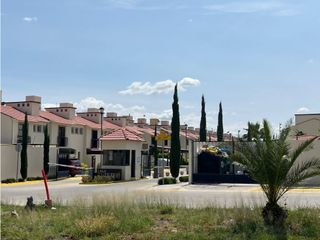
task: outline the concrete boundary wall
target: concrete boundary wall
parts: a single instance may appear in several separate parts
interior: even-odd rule
[[[16,145],[6,144],[1,144],[1,180],[12,178],[21,178],[20,169],[21,164],[20,155],[16,150]],[[43,149],[42,145],[29,145],[27,150],[28,154],[28,177],[37,177],[42,176],[41,171],[43,167]],[[50,147],[49,156],[49,161],[52,163],[56,163],[57,155],[57,148],[54,146]]]

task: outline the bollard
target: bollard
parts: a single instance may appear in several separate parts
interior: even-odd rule
[[[47,198],[47,200],[45,200],[45,205],[51,208],[52,206],[52,200],[50,198],[49,190],[48,188],[46,175],[44,170],[42,168],[42,174],[45,186]]]

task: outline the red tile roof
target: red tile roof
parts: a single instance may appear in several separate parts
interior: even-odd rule
[[[17,120],[18,121],[23,122],[25,117],[25,113],[22,112],[10,106],[1,105],[0,110],[1,113]],[[43,118],[40,116],[34,116],[28,115],[27,117],[29,122],[35,123],[40,122],[45,123],[49,122],[44,118]]]
[[[79,116],[77,116],[72,119],[66,119],[55,114],[45,111],[41,111],[40,114],[40,116],[54,122],[65,125],[80,125],[87,126],[94,129],[100,129],[101,125],[97,123],[91,121]],[[106,121],[103,121],[103,129],[117,129],[121,127]]]
[[[47,111],[40,111],[39,115],[44,118],[49,120],[50,121],[65,125],[70,125],[74,123],[71,120],[67,119],[66,119],[55,114],[51,113]]]
[[[139,141],[143,142],[145,141],[143,138],[136,134],[132,132],[125,128],[121,128],[117,129],[108,134],[104,135],[101,139],[103,141],[116,141],[120,140],[131,141]]]

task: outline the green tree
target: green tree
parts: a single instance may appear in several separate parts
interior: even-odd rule
[[[200,141],[203,142],[207,141],[207,137],[206,120],[205,103],[204,97],[202,94],[201,109],[201,113],[200,130]]]
[[[154,166],[158,166],[158,147],[156,138],[157,134],[157,126],[155,125],[154,133],[154,137],[152,137],[152,143],[153,147],[152,149],[152,153],[154,157]],[[158,178],[158,168],[154,169],[155,175],[154,177]]]
[[[260,124],[257,122],[258,123],[254,123],[248,122],[247,130],[246,128],[247,133],[243,135],[243,139],[244,139],[250,142],[254,139],[259,139],[263,138],[263,128],[260,128]]]
[[[44,135],[43,152],[43,168],[45,172],[46,176],[49,172],[49,156],[50,142],[50,138],[48,132],[48,126],[46,125],[44,129]]]
[[[20,170],[21,176],[24,180],[27,178],[28,162],[27,152],[28,140],[28,121],[27,114],[25,114],[25,119],[23,124],[22,133],[22,142],[21,159],[21,165]]]
[[[222,105],[220,101],[219,108],[218,119],[217,134],[217,138],[218,142],[220,142],[224,141],[224,137],[223,132],[224,134],[223,125],[223,118]]]
[[[171,125],[171,140],[170,169],[171,175],[175,178],[179,177],[180,160],[181,156],[180,135],[180,129],[179,108],[177,88],[178,85],[176,84],[174,91],[173,101],[172,105],[172,109],[173,113]]]
[[[278,139],[273,139],[269,123],[264,119],[263,124],[264,135],[262,139],[253,139],[253,142],[239,142],[236,148],[236,153],[232,156],[233,160],[243,165],[249,172],[251,178],[258,182],[266,196],[267,200],[266,206],[262,209],[262,216],[267,225],[278,226],[284,226],[285,220],[287,217],[287,213],[278,203],[279,199],[291,188],[303,180],[320,174],[320,159],[313,158],[304,160],[303,162],[298,162],[298,157],[318,138],[316,137],[304,142],[295,149],[291,149],[290,145],[287,140],[290,132],[290,125],[288,125],[282,130]]]

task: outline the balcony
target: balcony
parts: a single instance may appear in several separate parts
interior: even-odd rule
[[[99,139],[91,139],[91,147],[92,149],[99,148]]]
[[[58,136],[57,141],[57,146],[60,147],[66,147],[68,144],[68,139],[69,138],[65,137]]]
[[[17,139],[17,143],[22,143],[22,136],[19,136],[18,134]],[[31,144],[31,138],[29,135],[27,139],[28,144]]]

